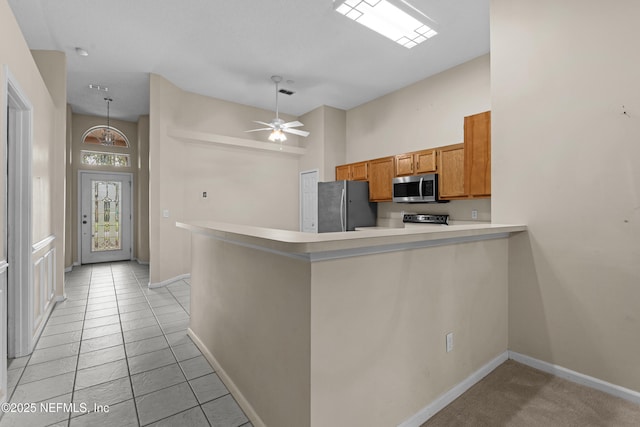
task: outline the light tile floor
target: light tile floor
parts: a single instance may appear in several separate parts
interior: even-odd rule
[[[186,334],[189,321],[190,287],[188,281],[180,281],[160,289],[148,289],[148,267],[131,262],[79,266],[65,276],[66,300],[56,306],[32,355],[9,360],[8,383],[12,403],[35,403],[35,412],[26,413],[8,412],[0,420],[0,426],[69,426],[200,426],[251,427],[248,419],[204,357]],[[108,413],[99,409],[108,407]]]

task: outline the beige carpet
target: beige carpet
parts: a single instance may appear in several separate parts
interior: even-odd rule
[[[568,381],[509,360],[503,364],[457,399],[422,425],[422,427],[457,426],[489,427],[508,426],[520,427],[559,426],[595,426],[636,427],[640,426],[640,405]]]

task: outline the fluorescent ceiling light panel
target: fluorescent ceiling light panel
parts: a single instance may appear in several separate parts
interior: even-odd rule
[[[436,31],[430,27],[393,4],[386,0],[347,0],[339,2],[336,11],[407,48],[411,48],[424,41],[436,35]]]

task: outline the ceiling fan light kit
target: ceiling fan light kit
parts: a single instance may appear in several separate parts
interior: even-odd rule
[[[269,123],[258,121],[253,121],[255,123],[267,126],[268,127],[249,130],[244,132],[252,132],[268,130],[272,133],[268,136],[269,141],[281,143],[287,139],[285,133],[288,133],[306,137],[310,134],[309,132],[293,128],[297,127],[304,126],[301,122],[297,121],[285,122],[279,118],[278,97],[279,90],[278,85],[283,80],[281,76],[274,75],[270,79],[275,83],[276,105],[276,117]]]
[[[275,130],[269,135],[268,139],[273,142],[283,142],[287,139],[285,134],[280,130]]]

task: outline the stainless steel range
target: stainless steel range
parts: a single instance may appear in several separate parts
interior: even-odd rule
[[[443,214],[404,214],[403,219],[403,223],[414,223],[435,224],[439,224],[448,225],[448,219],[449,215]]]

